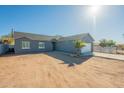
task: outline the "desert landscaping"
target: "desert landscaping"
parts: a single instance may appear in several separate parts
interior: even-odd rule
[[[108,59],[97,57],[91,57],[77,58],[66,55],[60,52],[50,52],[46,53],[32,54],[18,55],[14,55],[16,54],[10,55],[4,55],[0,57],[0,87],[3,88],[10,88],[10,87],[14,88],[18,87],[20,88],[27,87],[31,88],[32,87],[42,88],[47,87],[66,87],[74,88],[79,87],[124,87],[124,63],[123,61]]]

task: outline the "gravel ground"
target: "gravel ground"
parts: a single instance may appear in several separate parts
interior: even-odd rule
[[[47,53],[36,54],[14,55],[7,55],[0,57],[0,87],[5,87],[5,88],[9,87],[16,88],[16,87],[20,88],[24,88],[31,87],[29,88],[35,87],[39,88],[40,86],[41,88],[48,87],[46,88],[53,87],[72,87],[76,88],[79,87],[124,87],[124,62],[122,61],[108,59],[96,57],[92,57],[80,58],[71,57],[60,52],[51,52]]]

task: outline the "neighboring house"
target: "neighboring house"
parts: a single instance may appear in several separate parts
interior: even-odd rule
[[[85,42],[86,42],[86,46],[85,47],[81,49],[81,53],[85,54],[89,54],[88,55],[92,53],[93,49],[93,43],[94,39],[92,38],[90,34],[86,33],[84,34],[80,34],[66,37],[58,36],[53,36],[41,35],[28,33],[20,32],[14,32],[14,36],[15,42],[14,49],[15,53],[28,53],[39,52],[43,52],[54,51],[54,50],[67,52],[74,53],[76,52],[76,49],[73,41],[76,40],[81,40]]]

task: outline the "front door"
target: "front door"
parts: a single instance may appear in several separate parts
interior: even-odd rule
[[[53,51],[57,50],[56,49],[56,42],[52,42],[53,47]]]

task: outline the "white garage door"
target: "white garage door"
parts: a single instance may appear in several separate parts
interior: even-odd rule
[[[87,43],[86,46],[81,49],[81,53],[86,53],[91,52],[92,47],[91,49],[91,43]]]

